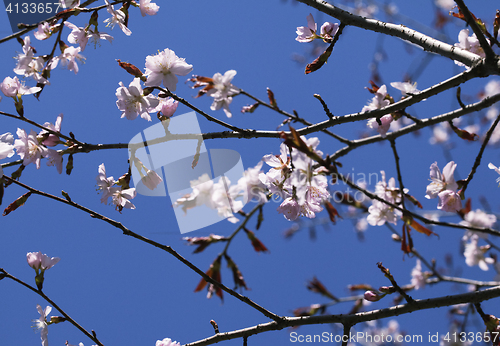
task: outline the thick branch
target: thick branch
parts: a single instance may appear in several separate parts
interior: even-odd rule
[[[442,307],[466,303],[476,303],[495,298],[500,296],[500,285],[481,291],[442,297],[420,300],[416,300],[411,304],[407,304],[395,306],[389,308],[364,312],[348,315],[343,314],[318,316],[296,317],[287,317],[280,323],[276,322],[272,322],[261,324],[247,328],[224,333],[220,333],[214,336],[191,343],[186,344],[183,346],[202,346],[217,343],[225,340],[229,340],[261,333],[274,330],[280,330],[286,327],[293,327],[305,325],[312,325],[332,323],[340,323],[345,326],[358,324],[364,322],[411,313],[416,311]]]
[[[373,19],[366,18],[352,14],[328,3],[328,2],[320,0],[297,0],[339,20],[344,24],[359,27],[363,29],[369,30],[400,38],[405,41],[421,47],[424,51],[428,51],[463,63],[468,66],[472,66],[480,62],[483,59],[477,55],[440,41],[409,28],[403,25],[399,25],[388,23]],[[496,69],[498,74],[498,66]]]

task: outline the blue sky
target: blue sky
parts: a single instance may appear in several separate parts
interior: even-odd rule
[[[266,99],[266,88],[273,90],[279,107],[314,122],[326,120],[321,104],[311,95],[319,93],[335,115],[359,112],[369,99],[370,64],[377,46],[377,34],[347,26],[327,64],[321,70],[305,76],[303,66],[292,59],[293,54],[304,55],[308,63],[316,57],[309,54],[312,44],[297,43],[295,29],[306,24],[306,16],[311,12],[320,25],[329,18],[302,4],[279,1],[230,2],[163,1],[158,16],[143,18],[134,7],[130,20],[131,37],[126,36],[116,27],[112,32],[101,23],[109,15],[100,11],[99,29],[113,35],[115,40],[94,49],[90,44],[82,54],[87,58],[77,75],[59,67],[51,73],[51,85],[45,88],[39,101],[31,97],[23,97],[26,117],[40,123],[54,122],[59,113],[63,113],[62,133],[72,131],[79,140],[91,143],[126,143],[152,124],[140,118],[130,121],[120,118],[115,93],[120,80],[127,86],[133,79],[116,64],[116,58],[143,69],[146,56],[168,48],[194,66],[193,74],[207,76],[233,69],[238,72],[232,83],[261,99]],[[222,332],[268,322],[266,317],[231,297],[206,299],[206,292],[193,293],[200,277],[164,251],[125,236],[120,231],[77,210],[39,196],[32,196],[23,207],[0,220],[0,268],[33,285],[34,272],[26,263],[26,252],[39,251],[62,260],[47,272],[43,291],[88,330],[94,329],[103,344],[152,345],[166,336],[185,344],[214,334],[209,321],[216,320]],[[290,315],[295,308],[329,301],[306,289],[306,282],[316,276],[335,296],[349,296],[348,284],[368,283],[376,287],[390,284],[375,266],[378,261],[389,267],[399,284],[408,284],[415,259],[403,256],[387,227],[368,227],[361,242],[343,208],[341,213],[345,218],[325,229],[319,223],[328,216],[323,211],[315,221],[303,220],[304,227],[291,239],[284,239],[283,232],[293,225],[276,212],[277,204],[271,202],[264,207],[264,223],[257,232],[255,216],[247,225],[271,252],[256,254],[245,235],[240,233],[228,249],[251,290],[241,292],[278,315]],[[136,233],[172,247],[205,272],[224,245],[215,243],[198,255],[184,243],[168,198],[137,196],[133,201],[137,208],[117,213],[112,206],[101,205],[95,181],[99,164],[105,163],[108,174],[117,178],[127,171],[128,151],[115,149],[75,155],[72,175],[59,175],[53,167],[26,167],[21,182],[58,196],[65,190],[73,200],[121,223]],[[32,319],[38,318],[35,304],[48,305],[38,296],[7,279],[0,282],[0,307],[4,345],[37,345],[40,337],[30,329]],[[405,185],[427,210],[435,210],[437,201],[424,199],[430,164],[436,161],[441,169],[448,161],[441,147],[429,145],[430,129],[397,140]],[[453,270],[449,274],[480,280],[492,280],[496,272],[466,267],[460,248],[461,229],[433,228],[440,238],[414,234],[415,248],[428,260],[436,258],[438,267],[444,267],[447,254],[453,257]],[[384,55],[378,69],[384,84],[402,80],[426,55],[419,49],[386,36],[383,41]],[[369,174],[384,170],[389,178],[397,175],[389,142],[357,149],[341,159],[343,173]],[[496,147],[487,147],[477,174],[467,190],[474,209],[481,208],[480,196],[485,196],[493,212],[499,214],[496,174],[486,167],[489,162],[500,165],[500,156]],[[228,120],[222,111],[208,113],[239,127],[274,131],[285,118],[260,106],[253,114],[241,114],[240,108],[253,102],[241,94],[230,104],[234,116]],[[205,140],[208,149],[231,149],[240,153],[245,168],[252,167],[266,154],[279,154],[279,139]],[[445,333],[448,329],[447,308],[397,317],[402,330],[409,334]],[[430,26],[435,16],[432,1],[413,2],[395,1],[401,15],[392,21],[414,27],[408,18]],[[463,70],[448,59],[435,56],[416,81],[422,90]],[[480,147],[480,142],[467,143],[452,135],[453,148],[448,152],[458,165],[455,178],[465,179]],[[406,110],[419,118],[434,116],[459,107],[451,90]],[[92,342],[67,322],[48,327],[50,345],[76,344]],[[0,59],[0,79],[14,74],[16,52],[23,51],[15,40],[2,44]],[[422,299],[467,291],[464,285],[441,284],[410,293],[415,298]],[[249,345],[289,345],[289,329],[252,336]],[[176,93],[207,112],[212,101],[206,96],[198,99],[181,76]],[[192,236],[230,235],[237,226],[225,221],[188,234]],[[335,133],[354,140],[367,130],[365,121],[332,128]],[[496,9],[494,1],[470,4],[472,11],[490,25]],[[489,79],[475,80],[462,86],[463,101],[473,102]],[[0,134],[31,126],[6,117],[1,118]],[[318,134],[321,151],[332,154],[343,146],[334,140]],[[448,24],[443,30],[453,44],[464,25],[458,21]],[[2,208],[26,191],[12,185],[6,190]],[[331,325],[300,327],[297,333],[310,334],[336,330]],[[12,33],[5,13],[0,11],[0,36]],[[39,42],[30,33],[32,45],[41,53],[49,52],[51,42]],[[202,132],[220,131],[224,129],[199,117]],[[328,309],[330,314],[345,313],[352,309],[349,302]],[[13,102],[4,97],[0,104],[0,110],[15,113]],[[233,288],[231,272],[223,265],[222,282]],[[484,304],[485,313],[495,313],[498,302]],[[82,15],[69,20],[82,27],[88,18]],[[465,118],[463,124],[476,122],[485,112]],[[382,308],[391,305],[387,298],[369,307]],[[309,239],[310,226],[316,228],[316,240]],[[185,114],[190,109],[180,105],[176,114]],[[392,96],[399,98],[399,90],[387,87]],[[241,340],[232,340],[225,345],[241,345]],[[457,216],[444,219],[459,222]],[[251,202],[243,210],[252,210]],[[401,231],[401,222],[394,228]]]

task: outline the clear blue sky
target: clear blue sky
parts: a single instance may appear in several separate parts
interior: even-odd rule
[[[132,35],[128,38],[117,27],[111,32],[102,23],[108,13],[100,12],[99,29],[115,36],[112,45],[105,41],[95,50],[90,44],[82,54],[87,57],[78,74],[57,67],[40,98],[24,97],[25,116],[40,123],[54,122],[59,113],[65,113],[61,131],[89,143],[125,143],[152,124],[140,118],[133,121],[121,119],[114,94],[120,80],[127,86],[133,78],[117,65],[116,58],[143,69],[146,56],[168,48],[194,66],[193,74],[207,76],[233,69],[238,72],[232,83],[264,100],[267,86],[273,90],[279,107],[316,123],[327,119],[319,102],[311,95],[319,93],[336,116],[358,112],[372,96],[365,89],[371,77],[369,69],[377,42],[377,34],[347,26],[328,62],[321,70],[305,76],[304,67],[292,59],[293,54],[302,54],[309,63],[316,57],[309,54],[311,45],[295,42],[295,27],[306,25],[306,16],[311,12],[319,24],[331,19],[302,4],[278,1],[231,2],[170,1],[161,3],[158,16],[143,18],[134,7],[129,24]],[[26,252],[39,251],[62,260],[47,272],[43,291],[88,330],[94,329],[104,345],[154,345],[156,340],[168,337],[185,344],[214,334],[209,320],[216,320],[222,332],[269,322],[266,317],[226,294],[223,305],[218,298],[206,299],[206,292],[192,293],[201,278],[165,252],[123,235],[120,231],[77,210],[39,196],[32,196],[23,207],[0,220],[0,268],[33,285],[34,271],[26,265]],[[295,308],[328,301],[306,289],[305,283],[316,275],[335,296],[348,296],[347,285],[365,283],[378,287],[389,283],[375,266],[378,261],[388,267],[401,285],[408,284],[415,259],[403,256],[387,227],[369,227],[360,242],[348,217],[327,228],[316,225],[317,240],[309,239],[310,220],[305,220],[303,230],[287,241],[282,233],[292,225],[276,212],[278,204],[270,203],[264,207],[265,222],[257,232],[255,217],[247,224],[270,250],[269,254],[256,253],[243,233],[238,235],[229,250],[251,289],[242,293],[278,315],[290,315]],[[75,155],[73,172],[70,177],[42,164],[39,170],[30,164],[23,173],[22,182],[58,196],[63,189],[75,201],[120,222],[133,231],[172,247],[205,272],[224,244],[212,245],[200,254],[192,254],[194,248],[184,245],[168,198],[138,196],[133,201],[137,209],[118,212],[100,202],[95,183],[99,164],[105,163],[108,174],[119,178],[127,169],[127,150],[109,150]],[[31,320],[37,318],[36,304],[47,305],[40,297],[9,280],[0,281],[2,345],[38,345],[40,336],[31,330]],[[435,210],[437,201],[424,199],[430,164],[436,161],[441,168],[448,162],[441,147],[429,145],[430,129],[397,140],[405,185],[427,210]],[[440,238],[414,234],[415,248],[429,260],[435,258],[439,267],[443,267],[446,254],[453,257],[453,275],[480,280],[493,280],[494,270],[486,272],[465,266],[459,241],[463,231],[447,228],[434,228]],[[419,49],[387,36],[383,41],[384,57],[379,66],[383,84],[401,80],[427,56]],[[389,178],[397,175],[390,146],[385,142],[357,150],[342,158],[343,173],[377,173],[384,169]],[[474,209],[481,208],[479,197],[485,195],[494,213],[500,213],[496,174],[487,168],[488,161],[500,165],[498,148],[488,147],[477,175],[467,190]],[[279,153],[279,139],[206,140],[207,148],[229,148],[240,152],[245,168],[254,166],[266,154]],[[273,130],[284,120],[279,114],[260,108],[251,115],[238,112],[252,100],[240,95],[232,103],[233,118],[228,120],[222,111],[209,113],[238,127]],[[407,334],[423,334],[448,331],[447,309],[413,313],[396,319]],[[417,2],[395,1],[402,16],[392,20],[415,28],[414,20],[430,27],[435,15],[431,0]],[[422,90],[463,70],[447,59],[435,56],[416,81]],[[481,143],[466,143],[452,135],[451,157],[458,163],[456,179],[467,177]],[[406,110],[412,115],[424,118],[459,108],[451,91]],[[49,326],[49,345],[79,344],[91,345],[91,341],[68,323]],[[22,47],[14,40],[1,45],[0,77],[13,76],[14,58]],[[289,345],[289,329],[252,336],[248,345]],[[427,298],[467,291],[465,286],[442,284],[411,293],[414,298]],[[194,94],[181,76],[176,93],[209,112],[210,98],[193,99]],[[470,5],[473,12],[491,25],[497,3],[491,0]],[[367,130],[365,122],[334,127],[334,132],[353,140]],[[237,226],[224,221],[188,235],[205,236],[211,233],[228,236]],[[488,80],[476,80],[462,86],[463,101],[474,102]],[[29,124],[2,117],[0,131],[15,133],[18,127],[30,130]],[[320,135],[320,150],[331,154],[342,147],[337,141]],[[26,191],[17,186],[7,188],[2,208]],[[464,23],[456,21],[444,27],[453,44]],[[333,330],[332,325],[301,327],[297,333],[310,334]],[[12,33],[4,11],[0,13],[0,36]],[[41,53],[49,52],[49,43],[37,41],[30,32],[32,45]],[[346,313],[352,308],[349,302],[328,309],[331,314]],[[205,132],[225,130],[200,118],[200,127]],[[222,282],[233,288],[231,272],[223,264]],[[15,113],[12,101],[4,97],[0,104],[0,110]],[[485,313],[496,313],[499,303],[484,303]],[[390,297],[370,306],[379,309],[390,305]],[[82,15],[69,21],[82,26],[88,17]],[[464,119],[463,123],[476,122],[483,113]],[[241,339],[225,342],[227,346],[242,344]],[[399,91],[388,87],[390,94],[399,99]],[[177,115],[190,111],[185,106],[179,106]],[[316,220],[327,218],[325,211]],[[66,41],[69,29],[61,36]]]

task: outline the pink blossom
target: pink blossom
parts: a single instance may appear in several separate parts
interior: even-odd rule
[[[485,57],[485,53],[478,40],[475,34],[469,35],[469,29],[464,29],[460,31],[458,36],[459,42],[454,44],[454,46],[478,55],[483,58]],[[456,65],[463,66],[467,66],[460,61],[454,61]],[[485,39],[489,42],[487,38]]]
[[[62,172],[63,158],[61,154],[57,151],[52,149],[48,149],[48,152],[46,157],[47,161],[47,166],[55,166],[59,174],[63,173]]]
[[[372,119],[368,120],[367,126],[372,129],[375,129],[382,137],[386,137],[386,134],[390,127],[392,122],[393,122],[393,118],[392,115],[388,114],[383,116],[379,119],[382,125],[379,125],[376,119]]]
[[[456,168],[457,164],[454,163],[454,161],[450,161],[444,168],[442,174],[436,162],[430,165],[430,177],[431,183],[427,186],[425,198],[430,199],[438,197],[439,193],[445,190],[449,190],[455,192],[458,188],[454,178],[454,172]]]
[[[37,310],[41,316],[37,319],[31,321],[35,323],[34,324],[33,327],[37,330],[39,330],[41,335],[42,345],[43,346],[48,346],[48,329],[47,318],[50,313],[52,309],[52,307],[48,306],[44,309],[39,305],[37,303]]]
[[[85,61],[85,57],[79,54],[81,50],[80,46],[76,48],[71,46],[65,49],[63,53],[58,57],[62,64],[68,68],[68,70],[72,71],[76,74],[77,74],[79,70],[78,61],[83,62],[84,59]]]
[[[290,221],[296,220],[300,213],[301,209],[297,201],[291,197],[287,197],[281,204],[278,208],[277,210],[278,212],[283,214],[286,219]]]
[[[166,99],[164,98],[160,98],[159,100],[159,104],[155,110],[155,111],[159,111],[163,114],[162,115],[168,118],[172,117],[176,110],[178,106],[179,102],[170,97]]]
[[[411,276],[412,276],[411,283],[416,290],[421,289],[419,288],[424,288],[426,284],[426,277],[422,271],[422,268],[420,259],[417,259],[416,266],[412,269]]]
[[[65,9],[71,9],[80,6],[80,0],[60,0],[61,4],[61,8],[62,7]]]
[[[298,36],[297,36],[296,40],[300,42],[310,42],[314,40],[314,39],[318,37],[316,34],[317,26],[311,13],[307,17],[307,27],[303,26],[301,27],[297,27],[297,28],[296,32]]]
[[[39,40],[44,40],[48,38],[52,35],[52,31],[53,27],[50,26],[48,22],[44,22],[39,24],[37,29],[34,33],[35,38]]]
[[[35,163],[38,170],[40,167],[40,160],[48,154],[48,149],[44,146],[40,144],[37,138],[37,134],[32,130],[28,136],[24,130],[18,128],[17,133],[18,139],[15,140],[14,145],[18,155],[23,159],[23,165],[27,165],[31,163]]]
[[[79,27],[67,21],[63,23],[66,25],[64,26],[66,26],[72,30],[70,34],[68,36],[68,42],[79,45],[82,52],[85,49],[88,42],[88,38],[86,29],[82,27]]]
[[[40,250],[39,252],[31,252],[27,253],[27,261],[30,267],[31,267],[37,271],[37,273],[41,270],[42,272],[46,270],[51,268],[60,261],[60,258],[56,257],[51,257],[53,258],[48,257],[46,254],[42,254]]]
[[[500,174],[500,168],[497,167],[491,163],[489,163],[488,166],[488,168],[492,169],[499,174]],[[499,187],[500,185],[500,177],[496,179],[496,182],[499,183]]]
[[[27,88],[20,82],[17,77],[13,77],[15,78],[6,77],[0,85],[0,89],[5,96],[15,98],[23,95],[34,94],[42,89],[39,87],[35,87]]]
[[[451,190],[442,190],[438,195],[439,200],[437,208],[444,211],[449,212],[453,212],[458,211],[462,208],[461,199],[458,193]]]
[[[45,130],[42,130],[39,134],[39,136],[43,136],[47,134],[48,134],[47,138],[41,143],[44,145],[50,147],[56,146],[60,140],[58,136],[49,132]],[[61,112],[56,119],[55,124],[52,124],[48,122],[44,123],[44,127],[49,129],[55,132],[60,132],[63,118],[63,114]]]
[[[163,81],[163,85],[171,91],[175,91],[178,80],[177,76],[184,76],[191,72],[193,68],[192,65],[186,63],[184,59],[177,56],[174,51],[166,48],[165,50],[155,55],[146,56],[146,68],[145,75],[148,77],[145,83],[146,86],[159,86]]]
[[[129,201],[134,198],[135,198],[136,194],[136,192],[135,188],[128,188],[130,189],[120,190],[114,190],[111,196],[113,204],[115,205],[117,210],[121,211],[123,208],[134,209],[135,209],[135,206]]]
[[[321,26],[320,33],[321,33],[320,37],[322,37],[324,41],[325,42],[329,43],[333,41],[334,36],[337,32],[339,27],[339,23],[334,23],[326,22]]]
[[[405,96],[410,96],[414,94],[421,92],[416,88],[417,84],[416,82],[412,84],[413,83],[405,82],[393,82],[389,84],[395,88],[401,91],[402,95]]]
[[[140,8],[141,14],[143,17],[147,15],[156,15],[159,9],[159,6],[155,3],[151,3],[151,0],[140,0],[139,6]]]
[[[389,105],[390,101],[386,98],[388,94],[386,85],[382,85],[376,92],[374,96],[369,104],[363,107],[361,112],[365,112],[383,108]]]
[[[487,251],[489,247],[480,247],[478,244],[478,239],[479,239],[477,235],[473,235],[470,239],[470,242],[465,245],[464,255],[467,266],[473,266],[477,265],[484,271],[488,271],[488,264],[493,264],[494,260],[491,258],[485,258],[484,255],[486,251]]]
[[[112,186],[116,183],[113,177],[107,177],[106,175],[106,171],[104,163],[99,166],[98,171],[98,175],[96,178],[98,189],[102,191],[101,203],[107,204],[107,202],[109,198],[115,191],[119,189],[118,187],[114,187]]]
[[[231,82],[237,72],[234,70],[229,70],[223,75],[219,73],[214,74],[213,79],[213,88],[208,91],[206,94],[214,98],[214,100],[211,106],[211,110],[218,110],[222,107],[228,119],[233,116],[229,108],[229,105],[232,101],[232,97],[239,93],[239,89],[232,85]]]
[[[111,13],[111,17],[105,20],[106,26],[110,26],[112,30],[116,24],[118,24],[121,30],[129,37],[132,33],[129,28],[125,25],[125,14],[123,11],[119,10],[115,11],[113,5],[110,4],[108,0],[105,0],[107,6],[107,10],[110,15]]]
[[[128,88],[121,82],[119,83],[120,87],[116,91],[116,95],[118,99],[116,102],[118,109],[123,112],[121,117],[130,120],[135,120],[139,114],[145,120],[151,121],[150,112],[154,112],[159,103],[158,98],[151,94],[144,96],[143,90],[141,85],[140,78],[134,78],[134,80],[130,83]]]

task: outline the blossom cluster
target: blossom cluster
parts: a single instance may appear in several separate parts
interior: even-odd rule
[[[248,168],[243,174],[243,177],[238,180],[236,184],[231,185],[231,181],[225,176],[220,177],[219,181],[215,184],[208,174],[204,174],[198,179],[190,182],[192,192],[180,198],[175,202],[174,206],[181,207],[186,213],[188,209],[203,205],[209,208],[217,211],[219,216],[226,218],[234,224],[239,220],[233,215],[241,210],[251,194],[261,203],[267,201],[265,193],[265,186],[260,182],[259,176],[263,162],[259,162],[255,167]]]
[[[368,210],[369,214],[367,218],[368,223],[373,226],[380,226],[388,222],[396,225],[398,220],[402,215],[401,211],[379,200],[374,199]],[[394,205],[399,205],[403,199],[400,189],[395,187],[395,180],[392,176],[386,183],[385,172],[381,170],[381,180],[376,183],[375,190],[375,195],[380,198]],[[408,193],[408,189],[404,189],[404,193]]]
[[[234,96],[240,93],[240,90],[231,83],[237,72],[234,70],[228,70],[223,75],[220,73],[215,73],[211,79],[210,77],[194,76],[188,80],[194,83],[192,87],[193,88],[203,87],[196,97],[199,97],[205,94],[213,98],[214,100],[211,106],[211,110],[218,110],[222,108],[228,118],[232,117],[232,113],[229,108]]]
[[[288,148],[283,142],[280,147],[280,155],[274,155],[270,154],[263,157],[263,161],[272,168],[266,173],[261,173],[259,177],[261,181],[271,193],[284,199],[279,207],[277,212],[282,213],[287,220],[295,220],[300,216],[304,216],[310,218],[314,218],[318,212],[323,210],[322,204],[330,198],[330,194],[327,189],[328,185],[324,167],[316,167],[316,162],[305,153],[295,148],[291,148],[291,155],[287,156]],[[306,144],[310,151],[321,157],[324,154],[316,148],[319,144],[319,139],[315,137],[307,139],[302,135],[301,140]]]
[[[320,31],[320,35],[317,35],[317,26],[311,13],[307,17],[307,26],[297,27],[296,33],[298,35],[296,39],[297,41],[302,43],[311,42],[316,39],[322,39],[326,42],[332,42],[333,38],[337,32],[339,27],[339,23],[334,23],[326,22],[322,25]]]
[[[37,134],[33,129],[28,133],[23,129],[18,128],[16,133],[19,138],[14,140],[14,136],[10,133],[0,134],[0,159],[13,156],[15,150],[19,156],[23,159],[23,167],[33,162],[39,170],[41,158],[47,158],[47,166],[55,166],[60,174],[62,173],[62,162],[63,164],[62,152],[47,147],[53,147],[61,143],[60,138],[55,134],[44,129]],[[60,132],[63,116],[61,113],[57,118],[55,124],[45,123],[44,127],[56,133]],[[2,172],[0,167],[0,174]]]
[[[115,206],[120,213],[123,208],[135,209],[135,206],[129,201],[136,197],[136,189],[128,187],[128,181],[131,178],[126,175],[117,181],[115,181],[113,177],[107,177],[104,163],[99,166],[98,175],[96,178],[98,189],[102,194],[101,199],[101,203],[107,204],[110,197],[112,198],[112,202]]]

